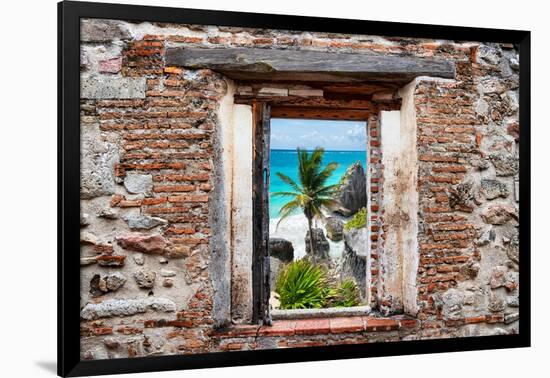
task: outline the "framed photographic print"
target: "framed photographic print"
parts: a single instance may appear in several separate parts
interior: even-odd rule
[[[530,345],[530,183],[530,33],[519,31],[76,2],[60,2],[59,15],[59,376],[73,376],[483,349],[525,347]]]

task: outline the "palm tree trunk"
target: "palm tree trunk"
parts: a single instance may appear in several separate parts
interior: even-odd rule
[[[310,246],[310,250],[312,258],[312,261],[315,265],[316,261],[316,257],[315,253],[314,244],[315,244],[313,240],[314,239],[312,225],[312,219],[309,217],[307,217],[308,221],[308,225],[310,238],[309,242]]]

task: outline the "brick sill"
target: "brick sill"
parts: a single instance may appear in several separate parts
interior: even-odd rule
[[[246,325],[236,325],[216,331],[216,336],[223,338],[239,337],[278,336],[311,335],[372,332],[381,332],[394,331],[403,328],[415,328],[419,323],[416,319],[406,318],[384,318],[364,316],[350,316],[344,317],[323,318],[278,320],[273,321],[272,326]]]
[[[356,306],[354,307],[326,308],[314,309],[303,309],[281,310],[274,309],[270,312],[273,320],[296,320],[301,319],[324,318],[346,317],[363,316],[368,316],[371,312],[371,306]]]

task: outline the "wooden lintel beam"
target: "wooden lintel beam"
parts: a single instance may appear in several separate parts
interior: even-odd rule
[[[372,55],[362,54],[310,51],[306,51],[248,48],[234,48],[214,49],[174,47],[166,49],[166,65],[200,69],[207,68],[221,73],[235,80],[309,81],[320,82],[358,82],[373,81],[406,83],[419,76],[429,76],[445,78],[455,78],[455,67],[453,62],[439,59]]]
[[[301,109],[311,108],[316,109],[315,112],[325,111],[327,109],[351,111],[352,110],[358,110],[372,113],[376,113],[382,110],[396,110],[400,109],[402,99],[396,98],[391,101],[381,102],[372,101],[372,96],[367,100],[360,100],[352,98],[327,99],[322,97],[312,97],[282,96],[260,97],[256,96],[234,95],[234,102],[237,104],[247,104],[251,105],[258,100],[271,104],[270,105],[284,108],[297,107]]]
[[[271,118],[278,118],[307,119],[339,120],[362,120],[366,121],[370,115],[378,113],[371,110],[347,109],[316,108],[308,107],[286,106],[273,106],[271,109]]]

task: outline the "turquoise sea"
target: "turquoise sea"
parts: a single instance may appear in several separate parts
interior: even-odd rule
[[[280,172],[290,177],[298,183],[297,154],[296,150],[288,150],[272,149],[270,159],[270,193],[281,191],[290,191],[288,185],[281,181],[275,172]],[[349,166],[358,161],[362,163],[364,168],[366,168],[366,151],[325,151],[323,166],[331,162],[335,162],[340,165],[326,184],[336,184]],[[270,197],[270,219],[278,218],[280,209],[289,198],[274,197]]]

